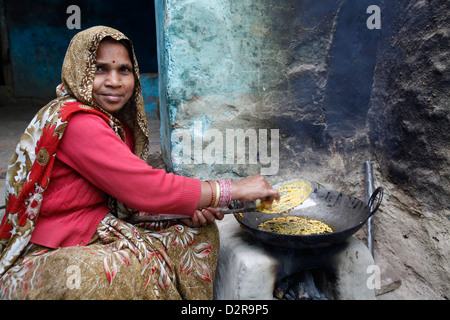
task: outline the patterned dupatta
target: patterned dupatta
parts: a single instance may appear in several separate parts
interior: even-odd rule
[[[129,102],[114,116],[96,105],[92,98],[93,81],[95,76],[96,66],[96,53],[101,40],[108,36],[116,40],[127,40],[132,48],[131,42],[125,35],[114,29],[102,26],[98,26],[83,31],[74,36],[67,51],[62,68],[62,84],[57,87],[57,97],[39,111],[27,127],[18,144],[8,167],[6,179],[6,207],[5,214],[1,216],[0,233],[0,277],[7,271],[24,251],[29,242],[37,220],[44,193],[49,183],[57,149],[63,135],[68,122],[73,114],[79,112],[86,112],[98,115],[106,121],[114,130],[119,138],[125,141],[125,135],[120,120],[124,121],[134,131],[135,145],[135,154],[143,160],[147,160],[148,150],[148,131],[140,84],[140,79],[138,66],[133,49],[131,49],[135,80],[135,87],[133,95]]]

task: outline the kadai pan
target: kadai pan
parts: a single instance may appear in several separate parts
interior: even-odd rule
[[[318,248],[325,247],[342,242],[357,232],[378,209],[381,203],[383,195],[383,187],[378,187],[372,194],[367,204],[355,197],[335,191],[327,190],[318,185],[304,202],[281,216],[295,216],[309,218],[321,221],[331,227],[334,232],[321,234],[301,235],[291,235],[259,230],[258,225],[265,221],[280,216],[277,214],[269,214],[258,212],[247,212],[240,214],[233,214],[244,230],[257,241],[277,247],[293,248],[298,249]],[[374,206],[374,202],[378,196],[378,201]]]

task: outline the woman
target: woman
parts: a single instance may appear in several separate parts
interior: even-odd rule
[[[212,299],[212,286],[219,247],[217,228],[214,221],[223,217],[219,207],[226,206],[231,200],[252,201],[258,198],[270,201],[280,196],[260,175],[236,181],[204,181],[180,176],[153,169],[146,164],[148,149],[148,132],[143,104],[138,67],[130,40],[118,31],[108,27],[98,26],[79,33],[71,40],[62,68],[62,83],[57,89],[57,97],[37,113],[20,140],[8,169],[6,185],[7,205],[0,227],[0,297],[6,299]],[[127,223],[126,218],[144,213],[187,214],[191,219],[172,220],[164,223],[145,223],[138,226]]]

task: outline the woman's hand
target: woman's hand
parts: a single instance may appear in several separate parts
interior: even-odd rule
[[[232,195],[232,200],[237,200],[245,202],[251,202],[258,199],[267,203],[270,204],[275,200],[279,200],[280,196],[277,190],[273,188],[266,180],[265,178],[260,175],[254,175],[231,183]],[[211,201],[212,193],[210,185],[206,182],[202,182],[202,188],[200,200],[198,206],[198,208],[191,219],[179,219],[185,224],[191,227],[200,227],[213,222],[217,219],[222,220],[224,216],[220,209],[208,207]]]
[[[277,190],[271,187],[271,185],[267,182],[265,178],[260,175],[254,175],[243,179],[231,182],[232,196],[232,200],[239,200],[245,202],[250,202],[259,199],[270,204],[276,199],[279,200],[280,196]],[[212,189],[208,182],[201,182],[201,194],[197,209],[201,210],[201,209],[209,206],[212,198]]]
[[[232,200],[239,200],[245,202],[250,202],[259,199],[268,203],[272,203],[275,199],[279,201],[280,196],[277,190],[273,188],[266,180],[265,178],[259,175],[256,175],[236,181],[232,182]]]
[[[196,210],[193,217],[190,219],[180,219],[180,221],[187,225],[187,226],[196,228],[202,226],[204,226],[210,223],[213,223],[216,219],[218,220],[222,220],[224,216],[224,215],[220,209],[208,207],[200,210]]]

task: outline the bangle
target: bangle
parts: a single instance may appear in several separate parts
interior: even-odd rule
[[[220,187],[220,195],[218,205],[220,207],[226,207],[230,205],[232,193],[231,186],[231,181],[227,180],[219,180],[218,183]]]
[[[218,207],[219,200],[220,196],[220,187],[218,182],[216,181],[215,180],[216,190],[216,197],[213,207]]]
[[[211,201],[209,205],[209,207],[213,206],[213,205],[215,201],[214,190],[211,182],[209,181],[205,181],[209,184],[211,191]]]
[[[226,208],[227,207],[230,205],[231,201],[232,194],[231,185],[231,181],[227,180],[226,181],[227,198],[225,204]]]

